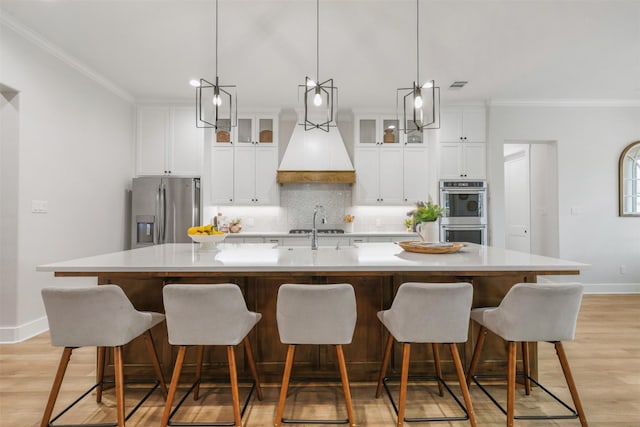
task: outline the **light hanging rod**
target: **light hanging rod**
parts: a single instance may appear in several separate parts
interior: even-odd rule
[[[416,56],[417,60],[416,67],[416,84],[420,85],[419,73],[420,61],[419,38],[419,0],[416,0]]]
[[[218,31],[219,27],[218,22],[218,0],[216,0],[215,5],[215,75],[217,80],[218,74]],[[217,82],[216,80],[216,84],[217,86]]]
[[[316,0],[316,84],[319,84],[320,81],[319,76],[319,0]]]

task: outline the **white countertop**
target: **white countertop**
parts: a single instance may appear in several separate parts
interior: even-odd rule
[[[395,232],[389,231],[376,231],[372,232],[355,232],[333,233],[318,233],[319,238],[328,237],[359,238],[362,237],[394,237],[396,236],[404,238],[407,240],[417,239],[418,234],[414,232],[407,232],[399,231]],[[264,232],[252,231],[240,231],[242,232],[229,234],[228,237],[235,237],[239,238],[246,237],[283,238],[300,237],[298,238],[310,237],[311,233],[290,233],[287,231]]]
[[[282,247],[271,243],[247,244],[223,243],[212,249],[205,250],[193,243],[159,245],[38,266],[37,271],[76,273],[107,272],[228,272],[361,271],[390,272],[417,271],[576,271],[586,268],[586,264],[469,243],[457,253],[447,254],[422,254],[406,252],[395,243],[363,243],[338,249],[333,246],[312,251],[309,247]]]

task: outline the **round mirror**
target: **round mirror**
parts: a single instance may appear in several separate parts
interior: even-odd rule
[[[640,216],[640,141],[636,141],[627,146],[623,151],[620,157],[619,164],[619,216]]]

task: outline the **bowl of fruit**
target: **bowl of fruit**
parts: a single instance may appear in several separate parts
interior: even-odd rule
[[[195,242],[200,243],[200,247],[204,249],[214,249],[217,243],[223,242],[227,234],[221,231],[217,231],[213,225],[206,225],[200,226],[192,227],[188,229],[188,234],[191,239]]]

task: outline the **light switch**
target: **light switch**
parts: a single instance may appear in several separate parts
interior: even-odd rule
[[[582,208],[578,207],[571,207],[571,215],[573,216],[577,216],[582,214]]]
[[[48,211],[48,202],[46,201],[36,200],[32,200],[32,213],[47,213]]]

